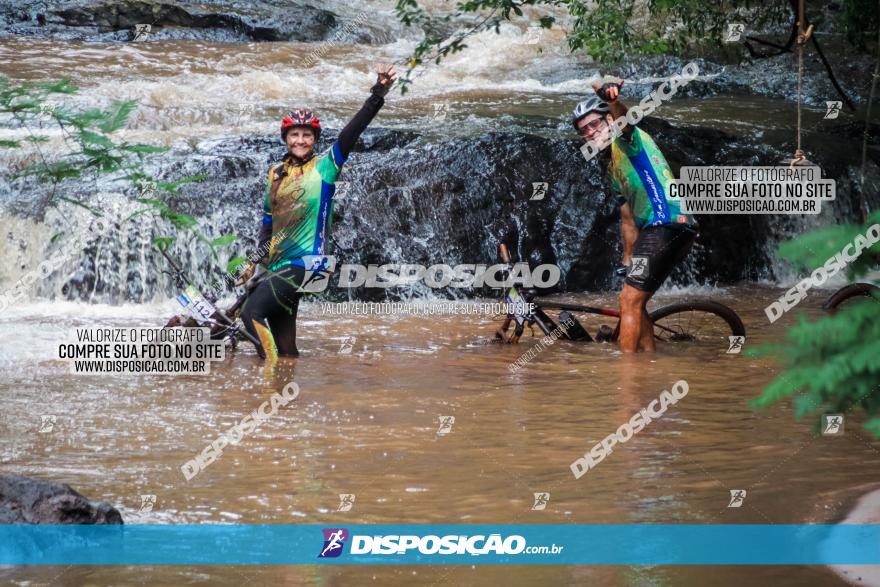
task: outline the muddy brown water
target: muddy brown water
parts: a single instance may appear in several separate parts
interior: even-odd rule
[[[507,367],[539,339],[526,337],[518,347],[486,344],[496,324],[492,316],[326,316],[318,303],[305,306],[300,329],[302,356],[265,369],[250,347],[242,347],[205,377],[73,376],[62,362],[50,359],[57,341],[52,326],[155,326],[158,307],[139,306],[130,311],[68,303],[56,316],[47,319],[45,306],[20,309],[0,321],[4,335],[3,414],[0,438],[2,471],[66,482],[90,498],[117,505],[127,523],[348,524],[391,523],[808,523],[841,518],[849,504],[840,491],[876,481],[880,452],[861,427],[859,415],[848,415],[843,437],[818,436],[811,420],[795,421],[789,401],[758,413],[747,405],[780,370],[772,359],[725,354],[726,348],[662,345],[655,355],[622,356],[610,345],[556,341],[515,374]],[[271,567],[37,567],[0,569],[2,581],[18,584],[286,584],[467,584],[500,580],[510,584],[689,585],[719,584],[838,585],[841,581],[820,567],[348,567]],[[822,295],[812,295],[774,325],[768,322],[762,310],[781,290],[742,285],[717,291],[712,297],[738,310],[748,328],[746,348],[780,340],[799,312],[817,317]],[[580,479],[574,479],[568,465],[680,378],[689,382],[689,395]],[[189,482],[184,479],[179,466],[291,380],[302,388],[298,398]],[[37,342],[25,352],[9,343],[9,332],[32,328]],[[613,306],[612,295],[571,295],[565,300]],[[710,294],[700,291],[662,294],[657,304]],[[727,508],[731,488],[748,490],[742,508]],[[534,491],[551,493],[545,511],[531,511]],[[357,495],[352,511],[336,512],[342,493]],[[39,434],[40,415],[57,415],[53,431]],[[452,432],[438,436],[440,416],[455,416]],[[156,495],[154,510],[140,513],[141,495]]]
[[[64,302],[35,302],[10,308],[0,316],[0,471],[66,482],[88,497],[116,505],[127,523],[350,524],[385,523],[808,523],[841,519],[850,505],[853,489],[875,484],[880,455],[855,414],[847,416],[844,436],[818,436],[811,420],[795,421],[789,401],[757,413],[747,404],[781,371],[775,360],[725,354],[726,348],[661,345],[656,354],[622,357],[612,346],[556,342],[514,374],[507,367],[538,341],[527,337],[517,347],[486,344],[496,325],[491,316],[325,316],[317,303],[304,306],[300,323],[301,357],[266,370],[247,345],[204,377],[72,376],[66,364],[52,359],[59,338],[56,326],[158,326],[169,313],[164,304],[114,307]],[[0,39],[0,72],[20,81],[72,77],[85,107],[133,97],[141,101],[127,139],[167,143],[229,131],[231,110],[236,132],[268,134],[292,98],[319,105],[336,127],[355,110],[370,85],[369,64],[405,56],[407,46],[327,47],[314,69],[302,70],[296,63],[316,47],[293,43],[230,45],[186,42],[116,46],[21,39]],[[500,582],[510,585],[843,585],[842,581],[822,567],[403,566],[341,567],[70,567],[0,568],[0,583],[24,585],[363,585],[464,585]],[[536,59],[534,50],[510,34],[482,39],[484,46],[451,58],[452,68],[427,72],[408,96],[390,99],[383,124],[423,125],[436,100],[451,100],[451,118],[468,116],[463,133],[491,130],[503,122],[562,116],[586,81],[545,75],[548,67],[568,68],[570,58],[557,55]],[[748,329],[746,348],[779,341],[800,312],[817,317],[822,294],[812,295],[777,323],[769,324],[762,309],[780,294],[780,289],[747,285],[661,294],[657,305],[687,297],[712,297],[738,310]],[[790,125],[790,105],[769,99],[718,97],[665,104],[662,114],[674,122],[732,126],[744,131]],[[575,480],[568,465],[680,378],[689,382],[689,395],[583,477]],[[179,467],[291,380],[301,387],[300,397],[188,482]],[[566,296],[568,301],[615,306],[613,294]],[[727,508],[731,488],[748,490],[743,508]],[[531,511],[534,492],[551,493],[545,511]],[[352,511],[336,512],[342,493],[357,495]],[[455,416],[452,432],[438,436],[440,416]],[[57,416],[52,432],[38,432],[43,415]],[[141,512],[141,495],[156,495],[153,511]],[[340,352],[347,337],[354,337],[350,353]],[[334,83],[312,84],[330,74]]]

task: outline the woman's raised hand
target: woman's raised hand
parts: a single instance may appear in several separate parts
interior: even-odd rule
[[[377,93],[384,97],[387,94],[396,79],[398,74],[393,70],[394,65],[388,64],[390,65],[379,65],[377,68],[377,81],[373,88],[373,93]]]

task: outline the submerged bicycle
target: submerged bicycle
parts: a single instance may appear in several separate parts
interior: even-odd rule
[[[594,339],[572,313],[590,314],[619,319],[620,314],[618,310],[536,299],[533,291],[522,290],[516,284],[507,290],[504,300],[516,311],[507,315],[495,334],[496,340],[508,343],[517,343],[527,325],[531,330],[536,325],[545,336],[558,332],[561,338],[574,341],[616,342],[619,334],[619,323],[613,328],[602,324]],[[659,341],[682,343],[712,343],[730,349],[741,348],[745,338],[745,327],[736,312],[723,304],[707,300],[694,300],[671,304],[652,311],[649,315],[654,325],[654,335]],[[240,339],[258,343],[245,329],[240,320],[240,311],[249,294],[269,273],[264,273],[253,276],[244,286],[245,291],[225,310],[217,307],[216,301],[193,286],[185,273],[164,249],[159,249],[172,268],[171,273],[181,294],[177,298],[187,313],[174,316],[166,323],[165,327],[198,326],[211,328],[211,339],[224,340],[234,350]],[[502,261],[509,264],[511,258],[504,244],[498,248]],[[552,309],[559,310],[559,324],[546,313]],[[515,324],[513,332],[508,334],[511,324]]]
[[[190,281],[183,270],[168,253],[164,247],[158,248],[173,270],[164,272],[173,276],[177,288],[181,293],[175,298],[181,305],[185,313],[174,316],[165,324],[165,328],[182,327],[207,327],[211,329],[211,338],[215,340],[223,340],[226,346],[234,350],[240,340],[249,340],[255,344],[260,344],[244,327],[239,317],[242,308],[249,294],[267,275],[266,273],[255,275],[244,285],[245,291],[239,295],[230,307],[224,310],[216,306],[217,300],[205,294]]]
[[[823,310],[832,314],[841,306],[848,301],[868,298],[872,297],[876,298],[880,297],[880,287],[869,283],[854,283],[845,286],[838,290],[827,299],[821,306]]]
[[[555,333],[561,339],[588,342],[616,342],[619,334],[620,310],[557,302],[536,298],[533,291],[522,290],[514,284],[506,291],[504,300],[514,311],[507,314],[500,327],[496,330],[495,339],[500,342],[517,343],[528,325],[534,334],[533,326],[537,326],[544,335]],[[742,348],[746,331],[742,321],[734,310],[720,303],[708,300],[694,300],[670,304],[651,311],[649,315],[654,327],[654,337],[661,342],[708,344],[722,346],[729,352],[736,352]],[[606,325],[601,326],[593,338],[572,313],[590,314],[619,319],[614,328]],[[501,243],[499,252],[502,262],[510,264],[510,256],[506,246]],[[551,309],[560,310],[557,323],[546,312]],[[508,333],[512,324],[514,332]]]

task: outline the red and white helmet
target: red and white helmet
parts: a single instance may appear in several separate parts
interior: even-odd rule
[[[307,127],[313,130],[316,142],[320,138],[321,128],[320,122],[313,112],[307,109],[295,109],[283,118],[281,125],[281,133],[282,141],[286,141],[286,134],[291,128],[298,127]]]

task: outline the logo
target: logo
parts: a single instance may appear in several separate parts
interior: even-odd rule
[[[677,74],[672,76],[661,84],[657,89],[652,91],[640,101],[638,105],[633,105],[627,112],[625,116],[619,116],[613,120],[611,131],[603,133],[591,141],[585,142],[580,149],[586,160],[590,161],[610,145],[613,139],[626,125],[637,126],[642,119],[655,111],[663,102],[671,99],[676,93],[679,88],[696,79],[699,73],[699,67],[696,63],[692,62],[684,66],[681,75]]]
[[[354,504],[355,498],[355,494],[339,494],[340,502],[337,511],[350,511]]]
[[[40,425],[38,431],[40,433],[51,433],[57,420],[56,415],[40,415],[41,420]]]
[[[827,109],[823,119],[837,119],[841,111],[842,107],[842,101],[826,101],[826,107]]]
[[[10,462],[15,461],[23,454],[19,447],[18,443],[13,443],[11,448],[11,452],[7,453],[8,457],[6,460],[0,462]]]
[[[342,340],[338,354],[352,354],[353,346],[356,341],[356,337],[352,336],[346,336]]]
[[[538,26],[529,26],[526,32],[526,44],[538,44],[539,42],[542,31],[542,27]]]
[[[255,105],[252,103],[239,103],[237,106],[237,115],[234,122],[233,126],[237,126],[245,119],[249,116],[253,115],[255,110]]]
[[[746,490],[730,490],[730,501],[727,507],[730,508],[737,508],[741,507],[747,494]]]
[[[41,103],[38,109],[39,114],[44,115],[55,115],[57,108],[54,104]]]
[[[151,24],[135,24],[133,34],[132,41],[137,42],[145,40],[149,35],[151,31]]]
[[[474,557],[491,554],[504,554],[513,555],[521,553],[526,549],[526,539],[520,535],[510,535],[503,538],[500,534],[480,535],[446,535],[440,536],[431,534],[426,536],[418,535],[355,535],[351,537],[350,555],[366,554],[379,555],[403,555],[412,550],[425,555],[434,555],[469,554]],[[544,549],[553,554],[561,552],[564,547],[553,546]]]
[[[141,500],[141,505],[138,512],[144,513],[151,512],[156,502],[156,495],[145,494],[140,496]]]
[[[822,416],[822,435],[824,436],[839,435],[844,433],[844,416],[840,414],[827,414]]]
[[[337,181],[335,185],[334,199],[339,200],[345,199],[349,192],[350,188],[350,182],[346,181]]]
[[[441,122],[445,120],[448,113],[449,105],[447,102],[440,102],[436,103],[433,103],[434,111],[432,116],[432,120]]]
[[[534,493],[534,503],[530,510],[537,511],[544,510],[550,498],[550,493],[540,492],[542,493]]]
[[[724,42],[728,43],[733,42],[738,42],[741,38],[744,33],[745,25],[740,23],[729,23],[727,26],[727,31],[724,40]]]
[[[726,353],[729,354],[739,354],[743,347],[745,340],[745,336],[729,336],[729,347]]]
[[[506,288],[516,284],[521,284],[525,287],[546,288],[551,287],[559,282],[562,272],[556,264],[541,264],[532,269],[527,262],[518,262],[513,264],[498,263],[490,266],[471,264],[458,264],[454,266],[439,263],[428,266],[420,264],[398,263],[378,265],[342,264],[333,270],[338,276],[337,287],[342,288],[354,288],[358,287],[381,288],[407,287],[419,282],[429,288],[477,288],[485,285]]]
[[[143,198],[151,198],[156,197],[158,189],[158,185],[156,181],[148,180],[144,181],[138,182],[137,186],[139,190],[139,196]]]
[[[880,241],[880,223],[875,223],[869,227],[865,233],[856,235],[853,240],[845,245],[822,265],[818,267],[807,277],[803,279],[764,309],[770,323],[773,323],[798,304],[807,296],[807,291],[814,287],[819,287],[860,256],[862,252]]]
[[[252,412],[246,415],[236,424],[220,434],[215,440],[206,446],[203,450],[181,466],[181,471],[188,482],[222,456],[224,448],[230,445],[236,446],[247,436],[254,432],[257,427],[276,414],[281,407],[285,407],[299,396],[300,388],[295,382],[289,381],[280,392],[276,392]]]
[[[303,281],[297,291],[300,292],[320,292],[325,290],[329,282],[329,276],[334,271],[336,262],[334,256],[316,255],[306,255],[302,257],[305,269]]]
[[[571,463],[570,468],[575,478],[579,479],[587,472],[595,467],[614,451],[614,445],[626,443],[653,421],[663,416],[671,405],[675,405],[689,393],[689,386],[686,380],[679,380],[672,387],[670,391],[663,390],[658,397],[647,404],[644,408],[633,414],[629,420],[618,427],[616,431],[594,445],[589,451]]]
[[[455,416],[439,416],[440,425],[436,433],[438,435],[445,435],[451,433],[455,420]]]
[[[317,558],[334,558],[338,557],[342,554],[344,545],[349,536],[348,530],[343,528],[324,528],[322,531],[324,536],[323,547]]]
[[[543,200],[546,194],[548,187],[548,182],[532,182],[533,192],[530,198],[530,201],[538,201]]]
[[[648,269],[648,257],[632,257],[630,267],[627,276],[630,277],[642,276],[647,273]]]

